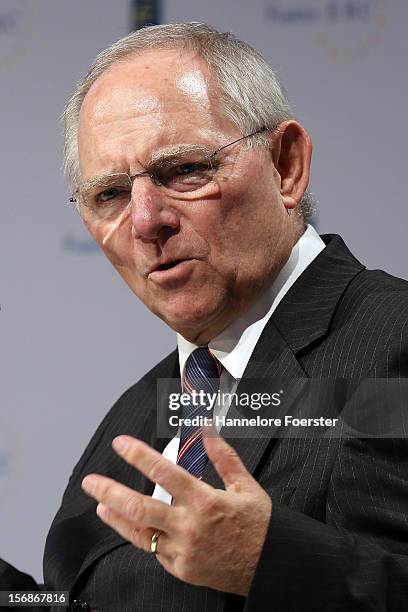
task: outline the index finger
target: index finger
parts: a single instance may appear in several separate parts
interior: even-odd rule
[[[171,494],[176,499],[181,497],[185,498],[198,494],[200,490],[209,486],[200,481],[180,466],[176,465],[164,457],[157,451],[142,441],[128,436],[119,436],[113,440],[112,445],[115,451],[128,463],[137,469],[151,481],[161,486]]]

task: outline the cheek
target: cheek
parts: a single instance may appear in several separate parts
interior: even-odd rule
[[[131,227],[129,223],[129,216],[127,215],[102,226],[93,224],[85,221],[85,225],[93,238],[101,248],[106,256],[115,267],[126,266],[128,257],[132,252],[132,244]]]
[[[234,273],[238,279],[244,280],[252,277],[254,280],[260,276],[268,275],[282,258],[282,252],[284,248],[286,227],[283,206],[280,206],[279,195],[273,189],[269,193],[248,195],[244,198],[240,197],[232,198],[223,209],[223,213],[219,221],[217,229],[211,237],[212,243],[216,249],[216,256],[224,267],[233,266]]]
[[[211,251],[215,251],[217,258],[228,261],[236,265],[244,256],[251,256],[256,248],[259,244],[259,237],[260,229],[265,222],[265,219],[260,217],[254,209],[246,203],[234,198],[229,202],[225,202],[216,223],[212,224],[208,235],[208,239],[212,247]]]

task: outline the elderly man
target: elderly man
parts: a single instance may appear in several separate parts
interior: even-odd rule
[[[182,424],[175,436],[164,440],[157,431],[157,384],[160,379],[177,378],[183,391],[205,390],[246,391],[250,380],[348,379],[404,377],[408,375],[407,283],[378,271],[370,272],[352,256],[339,236],[319,236],[307,222],[311,199],[307,192],[312,146],[306,130],[296,121],[273,71],[248,44],[201,23],[148,27],[121,40],[102,53],[74,93],[66,109],[66,170],[75,188],[74,200],[89,232],[134,293],[178,334],[178,348],[120,398],[101,424],[75,468],[47,540],[44,562],[45,587],[71,591],[73,610],[118,611],[327,610],[401,611],[408,600],[408,547],[407,442],[401,439],[325,435],[307,438],[278,435],[272,428],[269,437],[236,437],[228,443],[213,430]],[[28,579],[9,566],[4,566],[2,584],[24,585]],[[212,417],[228,414],[228,402],[215,408]],[[184,411],[191,416],[195,413],[189,404]]]

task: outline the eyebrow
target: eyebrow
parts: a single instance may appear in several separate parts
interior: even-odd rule
[[[161,151],[154,153],[149,160],[148,165],[159,165],[169,160],[176,159],[184,154],[194,152],[199,152],[205,154],[209,153],[212,149],[200,144],[178,144],[161,150]]]
[[[118,172],[116,173],[98,175],[87,180],[80,186],[80,192],[84,195],[91,191],[95,189],[99,189],[105,187],[109,187],[115,179],[116,181],[119,176],[127,177],[127,173],[123,172]]]

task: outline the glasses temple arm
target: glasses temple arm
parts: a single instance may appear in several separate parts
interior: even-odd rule
[[[215,150],[206,156],[205,159],[209,159],[214,156],[219,152],[224,149],[245,139],[253,136],[260,133],[264,132],[267,128],[264,126],[262,128],[242,137]]]

